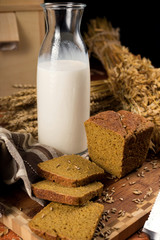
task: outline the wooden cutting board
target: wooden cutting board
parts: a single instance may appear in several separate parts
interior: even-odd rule
[[[103,203],[105,208],[103,217],[98,228],[98,232],[100,232],[100,236],[96,237],[96,240],[100,239],[104,239],[103,234],[108,233],[110,240],[124,240],[126,239],[142,227],[149,214],[159,190],[160,182],[160,159],[153,158],[153,160],[149,160],[144,163],[142,167],[123,178],[119,180],[117,179],[112,179],[109,175],[105,182],[105,186],[103,194],[100,198],[93,200]],[[7,209],[7,215],[0,218],[1,222],[11,229],[25,240],[36,240],[41,239],[29,230],[28,224],[29,220],[39,211],[43,208],[40,205],[29,198],[24,191],[20,189],[21,182],[5,188],[0,186],[2,195],[1,193],[0,201],[3,202]]]

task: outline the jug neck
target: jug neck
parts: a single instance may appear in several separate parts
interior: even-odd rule
[[[80,32],[80,26],[84,8],[86,5],[81,3],[65,2],[55,2],[53,3],[48,3],[42,4],[43,9],[44,9],[46,20],[46,27],[47,33],[53,33],[58,30],[58,32],[62,33],[64,32],[68,32],[73,34],[77,32],[77,31]]]

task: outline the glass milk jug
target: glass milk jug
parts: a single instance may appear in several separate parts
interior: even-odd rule
[[[37,98],[38,120],[38,138],[40,143],[50,146],[65,154],[72,154],[81,153],[87,149],[87,144],[84,123],[89,117],[90,113],[90,72],[88,55],[87,50],[80,33],[80,24],[83,12],[86,5],[81,3],[61,2],[57,2],[55,3],[48,3],[42,4],[45,14],[47,31],[39,53],[37,72]]]

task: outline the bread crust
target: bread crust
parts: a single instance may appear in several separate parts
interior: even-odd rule
[[[63,177],[57,174],[52,173],[43,169],[43,171],[38,165],[37,171],[38,173],[41,177],[51,181],[55,181],[57,183],[63,185],[61,186],[72,187],[77,187],[85,185],[95,181],[101,181],[103,180],[105,176],[105,172],[103,173],[96,174],[83,178],[79,180],[75,180],[70,178]]]
[[[88,147],[89,156],[92,160],[106,171],[120,178],[124,176],[128,173],[137,168],[141,166],[145,160],[148,152],[152,134],[154,128],[154,124],[142,116],[125,110],[121,110],[117,112],[111,111],[107,111],[99,113],[94,116],[90,117],[85,123],[85,127],[87,135]],[[114,160],[111,156],[107,155],[106,147],[111,146],[112,152],[115,150],[117,158]],[[118,141],[112,145],[110,139],[105,137],[106,132],[108,135],[112,134],[113,139],[119,139],[119,142]],[[114,166],[115,168],[118,160],[119,162],[118,168],[114,172]],[[104,138],[106,141],[104,146],[100,139]],[[111,158],[113,163],[112,168],[109,164]],[[120,147],[120,142],[122,142],[120,150],[116,150]],[[98,139],[97,146],[94,142]],[[100,134],[104,135],[101,138]],[[120,158],[119,153],[122,153]],[[110,145],[106,144],[109,143]]]
[[[68,195],[62,194],[49,190],[48,190],[37,188],[33,185],[32,188],[34,195],[38,198],[51,201],[62,203],[70,205],[82,205],[84,204],[91,199],[102,194],[103,188],[103,184],[99,189],[91,191],[90,192],[86,194],[81,197],[76,197]]]
[[[99,126],[100,126],[106,129],[109,129],[119,134],[123,137],[126,138],[128,137],[135,132],[141,131],[142,130],[146,128],[150,128],[152,129],[154,128],[154,124],[146,119],[144,117],[134,113],[128,111],[122,110],[121,110],[117,112],[112,111],[108,110],[110,111],[101,112],[89,118],[85,123],[86,124],[89,122],[93,122]]]
[[[63,238],[59,238],[59,236],[58,235],[54,236],[50,234],[46,233],[48,232],[43,232],[40,230],[34,227],[29,223],[29,226],[32,231],[37,235],[42,238],[46,240],[59,240]],[[64,238],[66,239],[64,240],[70,240],[68,239]]]

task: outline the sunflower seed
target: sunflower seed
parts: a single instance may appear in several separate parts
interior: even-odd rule
[[[136,195],[138,195],[142,194],[142,191],[141,191],[137,189],[132,192]]]

